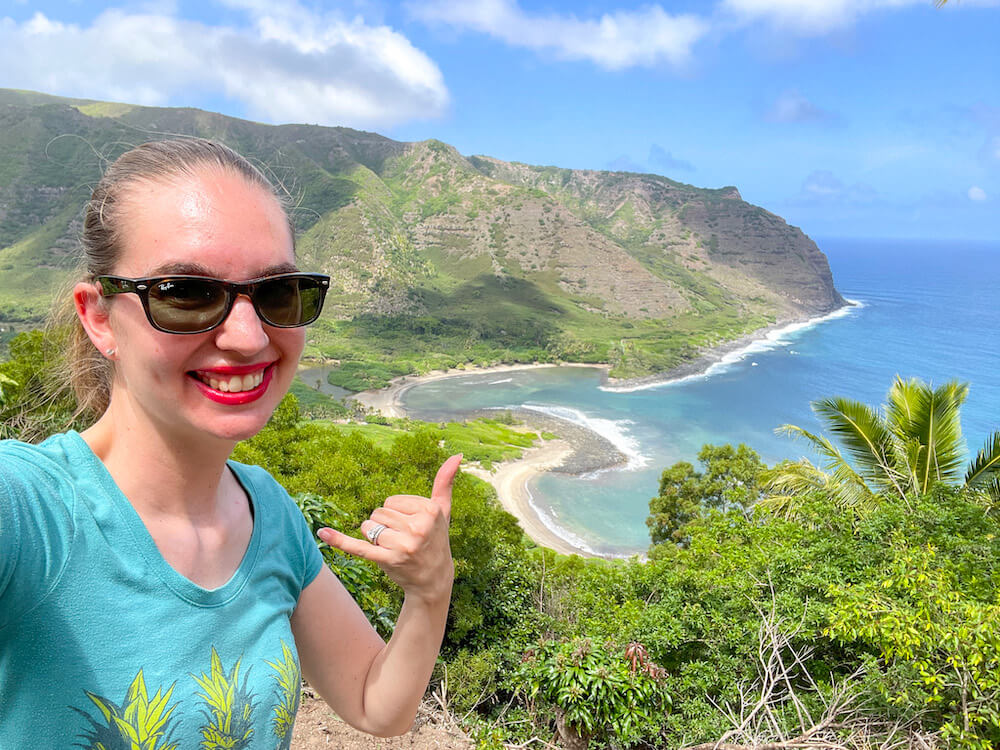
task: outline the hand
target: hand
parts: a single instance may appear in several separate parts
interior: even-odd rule
[[[378,524],[386,525],[374,545],[366,539],[358,539],[329,528],[320,529],[318,534],[324,542],[344,552],[375,562],[403,589],[406,595],[435,600],[449,597],[454,573],[448,535],[452,495],[452,484],[462,459],[460,454],[449,458],[440,468],[435,478],[430,498],[413,495],[395,495],[388,498],[382,507],[376,509],[360,526],[365,535]]]

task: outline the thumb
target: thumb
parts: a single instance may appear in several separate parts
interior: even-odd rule
[[[463,458],[462,454],[458,454],[451,457],[444,462],[436,474],[430,499],[441,507],[447,517],[450,518],[452,499],[452,489],[453,481]]]

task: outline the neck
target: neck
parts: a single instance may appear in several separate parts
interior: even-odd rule
[[[220,485],[225,475],[225,463],[236,442],[203,435],[175,435],[157,427],[128,408],[128,404],[117,403],[113,400],[107,411],[94,425],[80,434],[105,466],[121,490],[141,514],[146,512],[194,520],[217,516],[220,504]]]

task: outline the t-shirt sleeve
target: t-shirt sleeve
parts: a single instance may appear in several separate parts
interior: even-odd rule
[[[281,534],[281,546],[293,570],[293,575],[299,586],[296,596],[315,579],[324,564],[317,542],[300,510],[284,488],[262,467],[231,463],[237,471],[237,475],[250,481],[258,494],[255,500],[266,505],[267,512],[274,515],[274,526],[267,531]]]
[[[0,445],[0,628],[8,626],[37,604],[55,586],[69,556],[75,527],[73,517],[74,495],[59,478],[58,471],[45,471],[45,460],[34,461],[21,444],[3,441]]]

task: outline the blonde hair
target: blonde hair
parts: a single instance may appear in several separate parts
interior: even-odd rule
[[[145,143],[123,154],[108,167],[85,207],[81,241],[82,257],[77,273],[58,299],[49,323],[50,333],[64,339],[64,360],[59,380],[74,392],[78,407],[77,416],[85,415],[94,418],[103,413],[109,404],[114,365],[94,347],[77,316],[71,290],[78,281],[91,281],[101,275],[113,274],[122,253],[124,228],[131,190],[143,183],[160,182],[183,177],[192,177],[207,167],[220,168],[241,177],[275,197],[288,216],[287,196],[279,191],[262,172],[245,158],[221,143],[199,138],[186,138]],[[289,226],[294,244],[294,230],[289,218]]]

